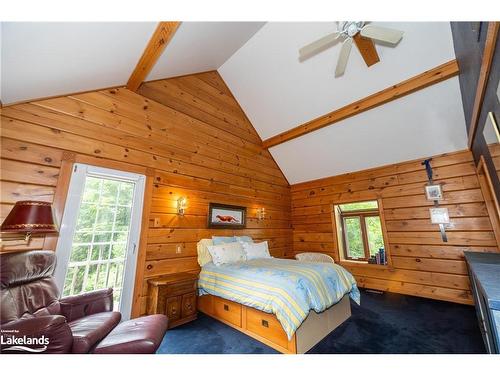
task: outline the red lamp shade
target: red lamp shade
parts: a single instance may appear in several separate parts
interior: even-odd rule
[[[51,204],[46,202],[34,201],[18,201],[13,208],[4,221],[1,226],[1,231],[4,232],[29,233],[50,233],[59,232],[54,222]]]

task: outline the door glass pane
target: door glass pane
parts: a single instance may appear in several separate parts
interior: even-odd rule
[[[346,234],[345,232],[346,239],[347,253],[348,257],[355,258],[365,258],[364,252],[363,239],[361,227],[360,217],[344,217],[345,227]]]
[[[370,217],[365,217],[365,221],[369,245],[370,255],[375,255],[379,250],[379,249],[384,247],[384,244],[382,231],[380,217],[378,216],[368,216]]]
[[[133,198],[135,183],[98,177],[86,176],[83,194],[72,244],[70,258],[64,284],[63,292],[64,296],[110,287],[114,288],[114,307],[117,311],[120,304],[126,258],[126,251],[130,228]]]

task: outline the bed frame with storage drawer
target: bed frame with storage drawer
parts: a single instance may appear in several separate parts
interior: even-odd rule
[[[293,354],[300,354],[305,353],[351,316],[349,296],[345,295],[339,302],[320,314],[311,311],[290,341],[275,315],[268,313],[219,297],[211,295],[198,296],[198,310],[234,328],[282,353]]]

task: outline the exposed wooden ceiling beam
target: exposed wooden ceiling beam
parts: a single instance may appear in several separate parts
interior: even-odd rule
[[[376,107],[399,98],[452,77],[458,75],[459,71],[457,60],[453,60],[394,85],[367,97],[324,115],[284,132],[263,141],[263,147],[268,148],[272,147],[317,130]]]
[[[379,57],[372,39],[364,37],[359,33],[353,37],[354,41],[364,60],[368,67],[380,61]]]
[[[155,64],[174,35],[181,22],[160,22],[148,43],[140,59],[130,77],[127,83],[126,87],[130,90],[135,92],[147,76]]]
[[[471,120],[469,127],[468,144],[469,149],[471,149],[473,144],[481,111],[482,105],[491,67],[496,45],[496,42],[500,26],[500,22],[489,22],[486,39],[479,76],[473,109]]]

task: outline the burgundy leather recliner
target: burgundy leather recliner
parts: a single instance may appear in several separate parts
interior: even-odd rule
[[[51,251],[30,251],[0,255],[0,289],[1,295],[0,318],[2,341],[2,353],[12,352],[12,348],[13,338],[19,339],[24,336],[32,338],[44,337],[48,343],[44,353],[154,353],[160,344],[167,327],[167,318],[163,315],[153,315],[120,323],[121,314],[113,310],[113,292],[111,288],[59,299],[59,293],[52,275],[55,267],[55,253]],[[43,343],[30,348],[36,349],[44,346]]]

